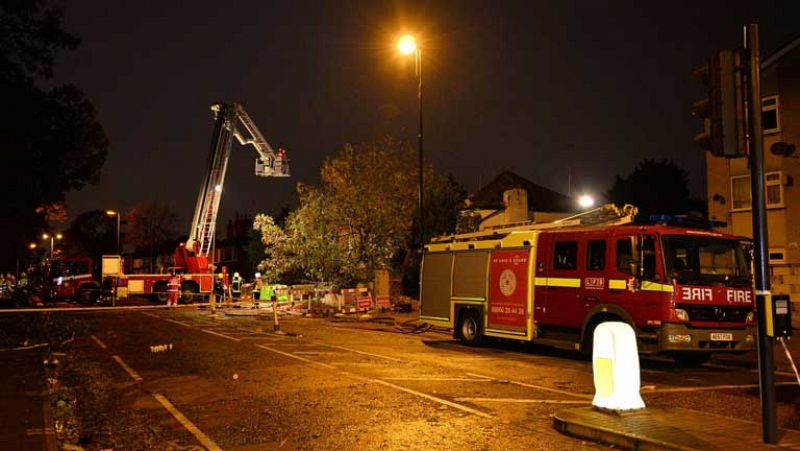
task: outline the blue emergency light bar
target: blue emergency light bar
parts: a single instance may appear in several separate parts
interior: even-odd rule
[[[653,223],[660,224],[712,229],[711,228],[727,227],[727,223],[722,221],[712,220],[704,220],[700,218],[689,217],[688,215],[653,214],[649,216],[649,221]]]

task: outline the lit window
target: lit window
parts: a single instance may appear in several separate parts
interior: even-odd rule
[[[751,209],[750,183],[750,179],[749,175],[731,177],[731,196],[733,204],[732,211],[747,210]],[[779,171],[765,174],[765,182],[766,204],[767,208],[780,208],[784,207],[784,198],[783,173]]]
[[[764,134],[780,132],[779,103],[778,96],[770,96],[762,98],[762,130]]]

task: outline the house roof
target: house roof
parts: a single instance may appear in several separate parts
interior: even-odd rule
[[[491,181],[476,192],[469,195],[465,200],[462,207],[466,209],[504,209],[503,194],[506,190],[514,188],[522,188],[527,191],[528,207],[529,211],[552,212],[571,212],[575,210],[574,201],[570,198],[562,194],[536,184],[524,178],[513,172],[506,170],[501,173]]]
[[[761,65],[761,70],[764,71],[770,69],[778,61],[784,56],[800,46],[800,36],[798,36],[793,39],[789,41],[767,56],[762,58]]]

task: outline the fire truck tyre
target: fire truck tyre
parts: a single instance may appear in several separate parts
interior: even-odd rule
[[[96,288],[92,287],[81,287],[78,291],[76,298],[77,302],[82,305],[90,305],[94,304],[97,300],[99,296],[99,292]]]
[[[475,346],[480,344],[481,340],[481,333],[477,315],[473,312],[464,312],[461,316],[459,325],[460,337],[463,343],[469,346]]]
[[[154,285],[152,289],[152,293],[151,300],[157,303],[166,303],[168,298],[167,287],[166,283],[160,283]]]
[[[702,352],[687,352],[685,353],[674,354],[673,357],[676,363],[682,366],[693,367],[697,367],[708,361],[712,355],[710,353]]]
[[[180,303],[189,303],[193,302],[197,300],[197,294],[199,291],[195,285],[191,284],[184,284],[181,288]]]

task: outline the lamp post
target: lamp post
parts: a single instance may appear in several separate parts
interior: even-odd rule
[[[106,213],[109,217],[116,216],[116,254],[119,255],[120,253],[120,212],[113,210],[107,210]]]
[[[54,233],[56,234],[49,233],[45,233],[42,235],[42,239],[47,240],[49,239],[50,243],[50,252],[49,257],[52,261],[54,254],[54,240],[57,239],[59,240],[63,238],[63,235],[60,233]]]
[[[418,134],[418,154],[419,162],[418,175],[419,179],[418,194],[419,226],[420,230],[419,234],[420,246],[424,246],[425,237],[423,201],[423,100],[422,63],[421,55],[421,51],[414,37],[408,34],[402,36],[398,41],[398,48],[400,52],[406,55],[415,54],[415,61],[416,73],[418,80],[418,111],[419,115]]]

